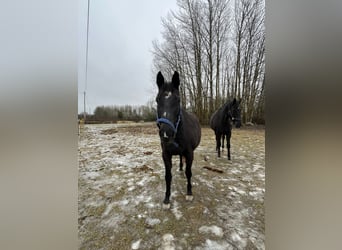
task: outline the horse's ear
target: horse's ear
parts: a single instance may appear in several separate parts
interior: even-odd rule
[[[172,79],[172,83],[174,87],[174,88],[178,89],[180,84],[180,82],[179,75],[177,71],[175,71],[173,76]]]
[[[161,88],[164,83],[164,78],[161,72],[159,71],[157,75],[156,84],[157,82],[158,88]]]

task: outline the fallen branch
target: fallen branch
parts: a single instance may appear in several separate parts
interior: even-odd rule
[[[207,166],[202,167],[204,168],[215,172],[222,173],[224,172],[222,170]]]

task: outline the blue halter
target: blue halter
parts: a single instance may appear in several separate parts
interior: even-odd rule
[[[178,129],[179,124],[181,120],[181,108],[178,115],[178,117],[177,121],[175,125],[169,120],[166,118],[162,118],[164,117],[160,118],[159,118],[157,113],[157,119],[156,121],[158,126],[159,125],[162,123],[164,123],[168,125],[172,128],[174,133],[174,137],[176,136]]]

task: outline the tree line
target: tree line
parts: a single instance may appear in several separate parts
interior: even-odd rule
[[[179,73],[182,81],[180,88],[182,106],[195,113],[202,124],[207,124],[212,113],[225,102],[235,97],[241,100],[242,119],[244,123],[249,122],[264,123],[265,87],[265,29],[264,25],[265,11],[265,4],[263,0],[177,0],[178,9],[170,12],[162,21],[163,32],[161,41],[155,40],[152,44],[153,62],[152,71],[157,73],[160,69],[169,80],[176,69]]]
[[[97,106],[94,111],[93,115],[87,114],[86,119],[87,122],[115,122],[125,120],[134,121],[138,122],[139,121],[156,121],[156,110],[151,103],[146,105],[135,106],[131,105],[126,105],[118,106],[120,105],[104,106]],[[83,119],[83,113],[79,114],[79,119]]]

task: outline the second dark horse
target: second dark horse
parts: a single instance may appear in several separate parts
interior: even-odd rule
[[[163,207],[166,208],[170,208],[170,199],[172,174],[171,173],[173,155],[179,155],[181,162],[184,155],[186,162],[186,167],[185,172],[187,179],[187,191],[186,200],[193,200],[191,180],[192,174],[191,169],[194,156],[194,150],[199,145],[201,137],[201,129],[197,117],[181,108],[180,103],[179,87],[180,83],[179,74],[175,71],[171,82],[165,82],[162,73],[158,72],[156,81],[159,89],[156,99],[157,103],[157,124],[159,128],[159,134],[161,142],[162,156],[165,167],[165,172],[166,190]]]
[[[222,150],[224,147],[224,137],[226,137],[227,143],[227,148],[228,160],[232,159],[231,158],[230,153],[230,142],[232,125],[232,121],[238,129],[241,125],[241,112],[239,106],[239,100],[238,102],[235,97],[232,102],[227,102],[216,111],[213,114],[210,119],[210,127],[214,130],[216,138],[216,149],[218,153],[218,157],[220,157],[221,137],[222,139]]]

